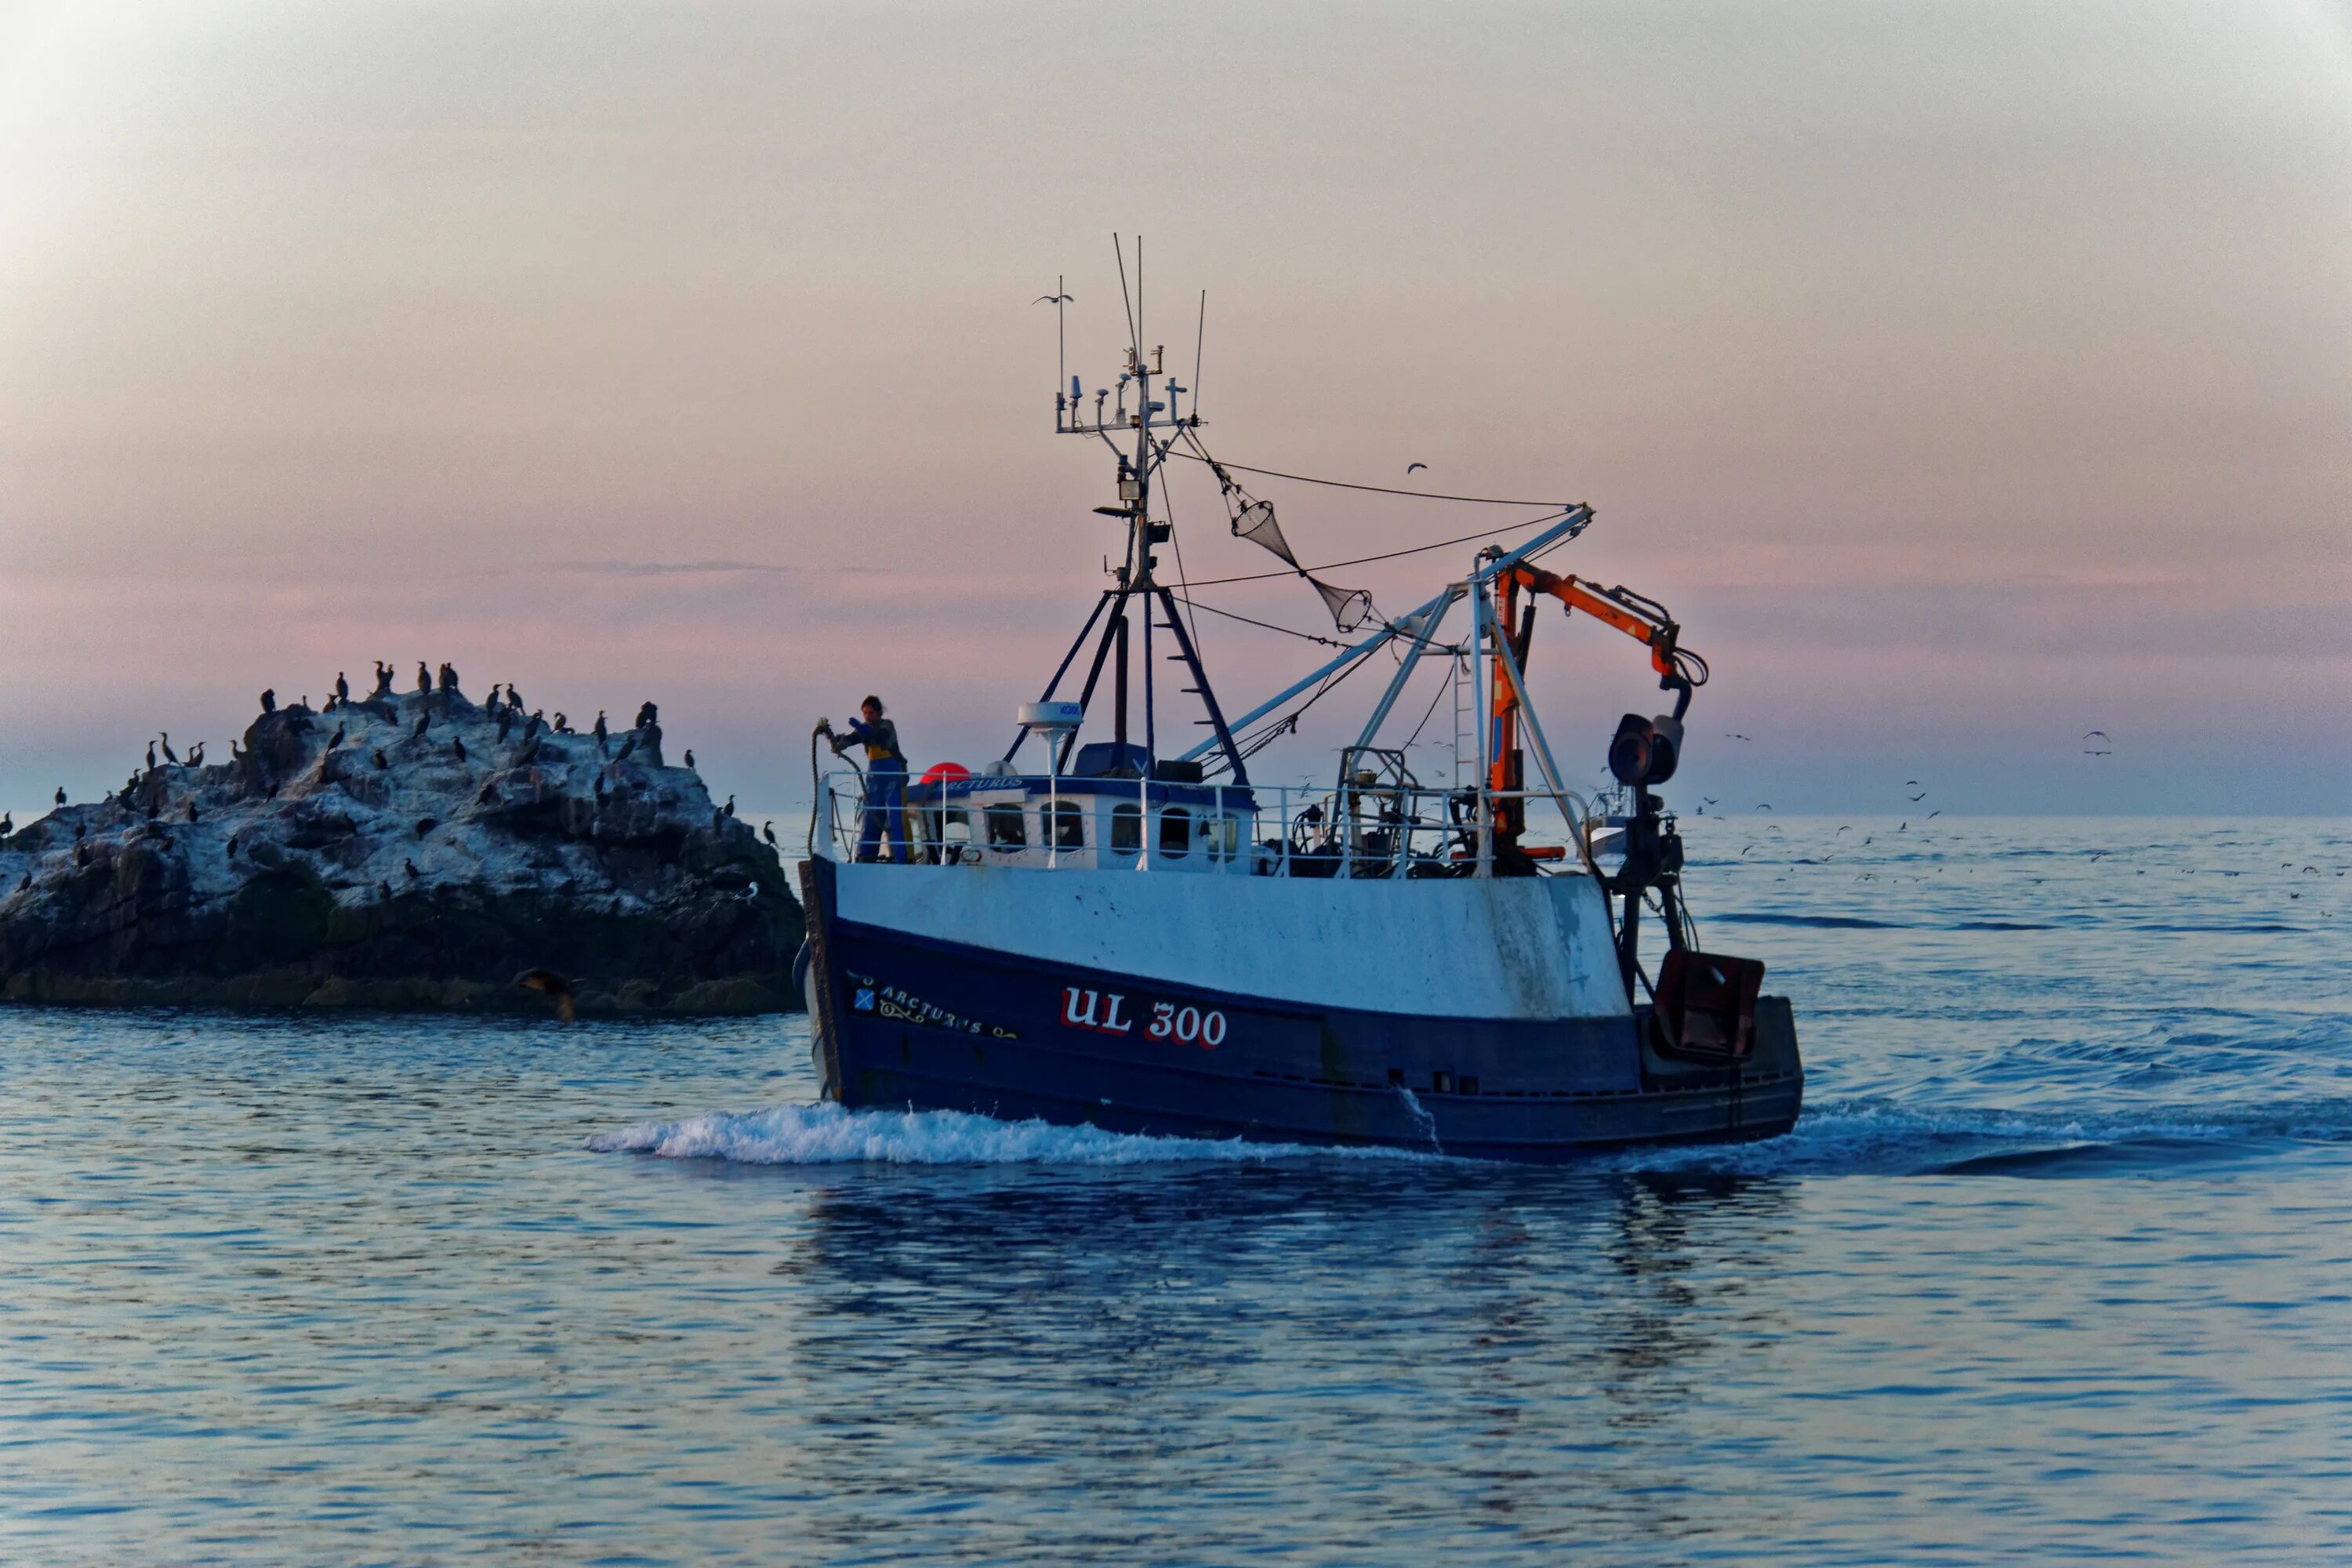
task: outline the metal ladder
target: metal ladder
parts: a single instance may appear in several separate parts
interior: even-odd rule
[[[1456,791],[1476,786],[1477,723],[1476,699],[1468,667],[1469,656],[1466,649],[1453,656],[1453,786]]]

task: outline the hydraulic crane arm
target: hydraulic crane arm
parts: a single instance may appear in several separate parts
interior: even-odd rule
[[[1705,658],[1679,645],[1679,626],[1663,605],[1622,586],[1605,587],[1523,563],[1514,563],[1492,578],[1496,595],[1496,636],[1507,644],[1513,661],[1525,673],[1534,625],[1537,595],[1559,598],[1570,615],[1580,610],[1648,647],[1662,689],[1677,694],[1672,718],[1659,722],[1672,727],[1672,747],[1679,748],[1680,723],[1695,688],[1705,683],[1709,674]],[[1490,693],[1488,787],[1513,798],[1524,787],[1523,763],[1518,745],[1519,707],[1517,686],[1497,671]],[[1496,806],[1497,841],[1513,853],[1525,825],[1525,801],[1508,797]],[[1522,609],[1518,595],[1524,591],[1529,598]],[[1650,721],[1628,719],[1648,731]],[[1657,776],[1672,772],[1670,763]]]
[[[1705,683],[1708,673],[1705,658],[1678,646],[1679,626],[1662,605],[1621,585],[1604,588],[1568,574],[1555,574],[1528,564],[1516,565],[1500,577],[1507,606],[1516,588],[1560,598],[1570,614],[1580,609],[1650,647],[1653,668],[1662,677],[1662,689],[1678,691],[1678,717],[1693,688]]]

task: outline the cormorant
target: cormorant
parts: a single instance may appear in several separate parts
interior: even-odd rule
[[[236,852],[238,841],[238,836],[232,835],[226,842],[226,855],[233,858]]]
[[[275,712],[277,705],[274,689],[267,689],[260,695],[260,707],[264,714]]]
[[[169,742],[168,732],[161,732],[161,749],[164,758],[176,765],[180,760]]]
[[[240,751],[236,740],[233,737],[229,742],[231,759],[233,763],[244,760],[247,754]]]
[[[373,751],[373,760],[379,770],[388,770],[389,763],[381,749]]]
[[[452,664],[445,662],[438,668],[441,690],[453,692],[457,690],[458,686],[458,676]]]
[[[625,761],[631,756],[636,748],[637,741],[635,734],[630,734],[624,742],[620,750],[614,757],[614,762]]]
[[[507,740],[513,724],[513,710],[506,708],[500,708],[497,723],[497,740],[501,742]]]
[[[394,672],[393,666],[382,660],[374,660],[376,682],[374,695],[378,697],[391,696],[393,679]]]
[[[155,743],[151,741],[147,746],[145,763],[146,769],[151,772],[157,766]]]
[[[530,716],[525,728],[525,740],[534,737],[543,721],[543,710],[533,710]]]
[[[421,659],[417,666],[417,690],[421,692],[430,692],[432,689],[432,680],[426,666]]]
[[[592,731],[598,744],[600,752],[605,751],[608,735],[608,730],[605,712],[600,709]]]
[[[331,751],[341,744],[346,737],[347,730],[346,726],[340,724],[327,743],[327,749]]]
[[[61,806],[68,803],[67,792],[63,786],[59,786],[56,789],[54,799],[56,805]]]
[[[600,775],[595,782],[593,789],[594,797],[601,802],[607,792],[607,784],[605,779]]]
[[[568,716],[563,712],[560,710],[554,715],[553,729],[558,733],[571,733],[568,722]]]
[[[0,814],[0,837],[5,837],[14,832],[13,814]]]
[[[429,725],[430,714],[429,710],[420,715],[413,732],[415,737],[421,737],[425,735]]]
[[[77,819],[75,826],[74,837],[77,842],[80,841],[87,837],[88,827],[86,820]]]
[[[191,749],[186,764],[192,768],[202,768],[205,742],[200,741]]]
[[[194,801],[191,800],[187,805],[187,818],[192,824],[200,821],[198,807]]]
[[[507,700],[509,707],[519,712],[524,709],[525,705],[513,684],[509,681],[507,686]]]
[[[763,824],[762,836],[765,841],[772,847],[778,846],[779,842],[773,829],[772,821]]]
[[[333,689],[336,699],[340,700],[348,700],[350,689],[345,672],[339,671],[335,680]]]
[[[633,728],[641,729],[657,721],[657,707],[653,701],[646,701],[641,705]]]
[[[28,890],[31,887],[33,879],[29,870],[23,877],[18,885],[17,891],[22,892]]]
[[[683,757],[685,765],[691,771],[696,767],[692,748],[688,748],[685,752]]]
[[[714,833],[719,831],[723,826],[724,815],[720,810],[714,809],[711,826]]]
[[[394,895],[388,880],[379,880],[379,891],[381,899],[387,902],[391,900]]]
[[[404,869],[406,876],[412,879],[421,878],[421,872],[414,864],[413,860],[404,859]]]
[[[278,781],[273,779],[268,784],[265,791],[265,799],[275,801],[279,792],[280,786]]]
[[[86,844],[77,843],[75,854],[75,860],[78,868],[86,868],[89,862],[89,851]]]
[[[735,797],[731,793],[721,809],[725,816],[731,819],[735,816],[736,810]]]
[[[453,750],[456,760],[462,763],[467,760],[467,753],[461,739],[453,739]]]

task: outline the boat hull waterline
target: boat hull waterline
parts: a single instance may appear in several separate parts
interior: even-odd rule
[[[1788,1001],[1759,998],[1753,1047],[1736,1063],[1679,1061],[1659,1052],[1647,1008],[1631,1008],[1618,984],[1605,906],[1589,878],[1393,883],[850,864],[818,858],[801,871],[811,931],[803,968],[824,1095],[847,1107],[953,1110],[1140,1134],[1318,1145],[1380,1145],[1471,1158],[1554,1162],[1614,1145],[1754,1140],[1786,1133],[1800,1115],[1803,1079]]]

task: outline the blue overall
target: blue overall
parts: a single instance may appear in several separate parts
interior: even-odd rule
[[[837,754],[854,745],[864,745],[867,755],[867,768],[856,862],[866,863],[877,860],[884,836],[889,836],[892,863],[908,864],[911,857],[905,812],[906,760],[898,746],[895,726],[886,718],[870,725],[856,719],[850,721],[846,734],[836,736],[833,746]]]
[[[906,865],[911,857],[905,815],[905,786],[908,770],[903,757],[889,757],[872,761],[868,767],[859,845],[856,858],[858,862],[872,862],[879,859],[879,848],[886,833],[890,840],[892,863]]]

